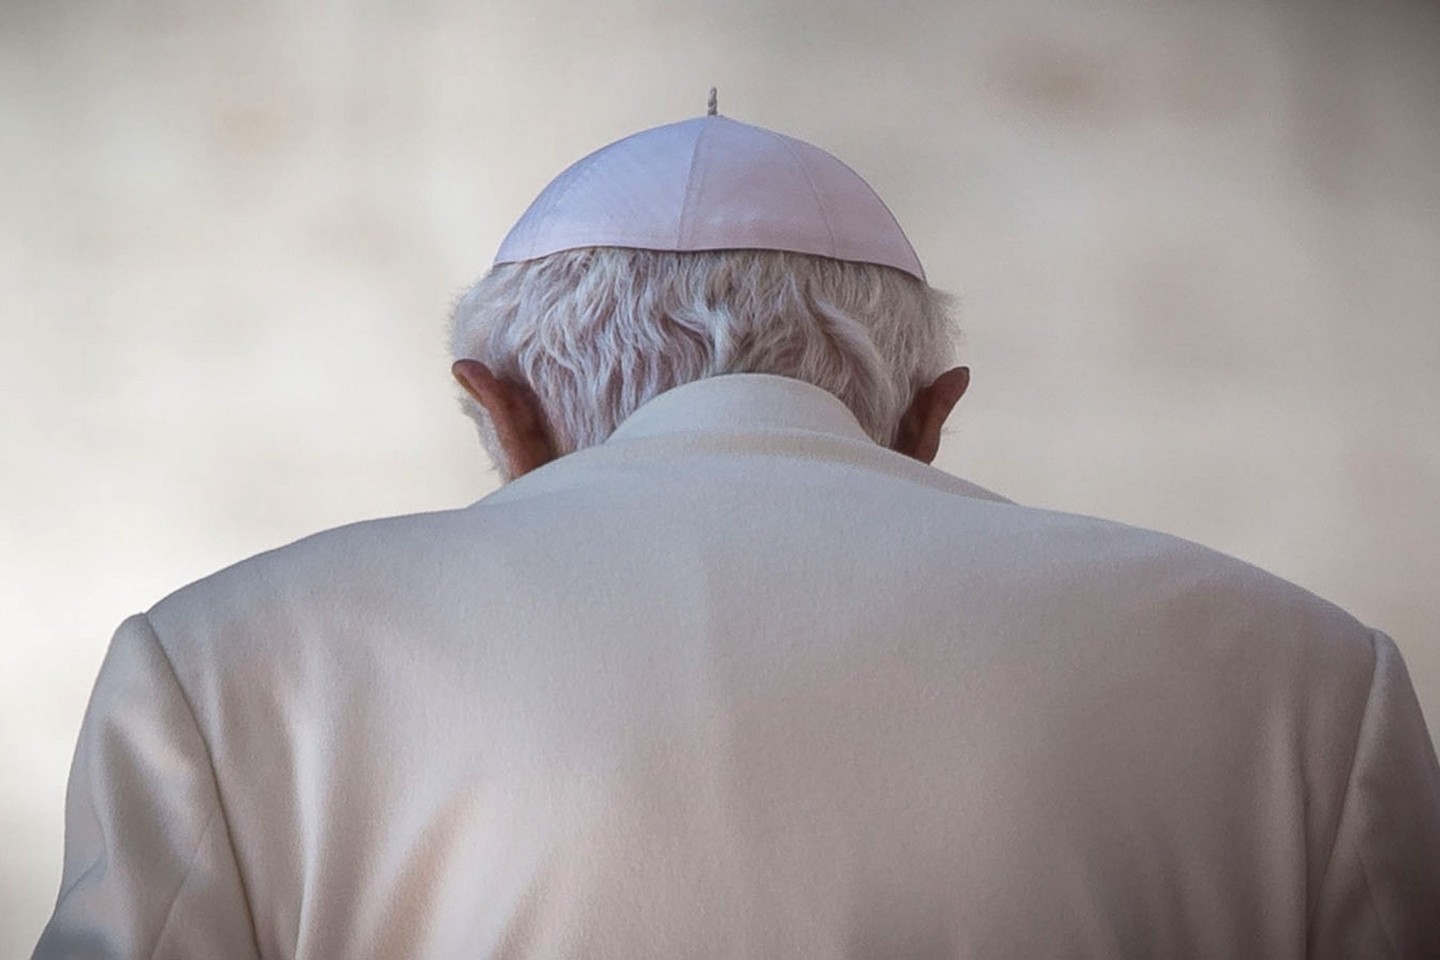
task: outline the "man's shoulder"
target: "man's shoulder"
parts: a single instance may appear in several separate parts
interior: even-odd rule
[[[1154,619],[1158,636],[1183,640],[1209,637],[1239,658],[1273,662],[1276,666],[1308,664],[1339,676],[1367,679],[1374,665],[1375,632],[1342,607],[1299,584],[1244,559],[1178,535],[1098,517],[1017,505],[1006,508],[1003,522],[1032,535],[1046,557],[1035,562],[1052,568],[1057,581],[1075,578],[1098,604],[1111,604]]]
[[[1106,518],[1026,507],[1021,508],[1046,517],[1042,522],[1069,526],[1090,536],[1097,546],[1097,561],[1112,556],[1137,563],[1153,565],[1156,570],[1193,583],[1198,588],[1222,590],[1237,598],[1242,595],[1283,608],[1302,608],[1315,611],[1317,615],[1336,618],[1363,630],[1358,621],[1337,605],[1295,582],[1246,560],[1206,544],[1177,534]]]
[[[146,613],[162,639],[227,625],[232,633],[246,623],[262,623],[279,616],[304,616],[304,609],[373,599],[422,577],[446,550],[465,540],[464,532],[484,524],[483,514],[470,508],[373,518],[319,531],[284,545],[251,556],[174,590]]]

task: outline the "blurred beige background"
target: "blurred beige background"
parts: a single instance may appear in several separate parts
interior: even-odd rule
[[[1161,528],[1241,556],[1321,593],[1397,638],[1434,727],[1440,720],[1440,5],[1418,2],[840,2],[419,2],[91,3],[0,0],[0,495],[0,956],[24,956],[48,913],[60,876],[63,781],[88,692],[113,627],[179,585],[252,553],[347,520],[468,504],[494,485],[448,381],[442,322],[451,298],[486,266],[508,224],[563,165],[624,133],[702,113],[707,87],[719,85],[721,112],[808,139],[846,158],[890,201],[938,285],[961,292],[974,382],[940,465],[1021,501]]]

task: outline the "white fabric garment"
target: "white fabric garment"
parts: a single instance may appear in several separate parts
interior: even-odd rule
[[[764,375],[729,375],[676,388],[639,409],[606,444],[562,458],[465,509],[356,524],[260,555],[185,588],[121,625],[101,671],[79,741],[69,793],[63,890],[36,957],[343,958],[459,957],[720,958],[1368,958],[1440,956],[1440,773],[1402,658],[1391,640],[1296,586],[1192,543],[1110,522],[1020,506],[871,443],[841,402],[809,384]]]

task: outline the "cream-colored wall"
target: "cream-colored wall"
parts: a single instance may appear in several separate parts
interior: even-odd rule
[[[44,921],[59,880],[63,780],[86,696],[113,626],[178,585],[263,548],[351,519],[466,504],[493,486],[448,382],[442,322],[450,298],[480,270],[528,199],[568,161],[623,134],[702,112],[707,87],[719,85],[722,112],[808,139],[845,157],[889,199],[939,285],[962,291],[974,385],[940,463],[1022,501],[1175,531],[1261,564],[1338,602],[1401,643],[1430,718],[1440,725],[1440,7],[1419,2],[921,3],[624,0],[619,3],[92,3],[21,1],[0,5],[0,503],[0,955],[23,955]]]

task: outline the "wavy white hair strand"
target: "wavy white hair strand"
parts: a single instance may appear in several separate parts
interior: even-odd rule
[[[912,396],[952,364],[958,341],[952,297],[894,268],[781,251],[755,250],[671,252],[593,246],[494,267],[457,300],[449,323],[452,356],[484,362],[496,375],[525,383],[539,399],[558,453],[562,454],[603,442],[626,417],[651,398],[680,384],[727,373],[769,373],[812,383],[842,400],[875,442],[889,446]],[[467,396],[462,401],[492,459],[504,470],[495,434],[483,409]]]

